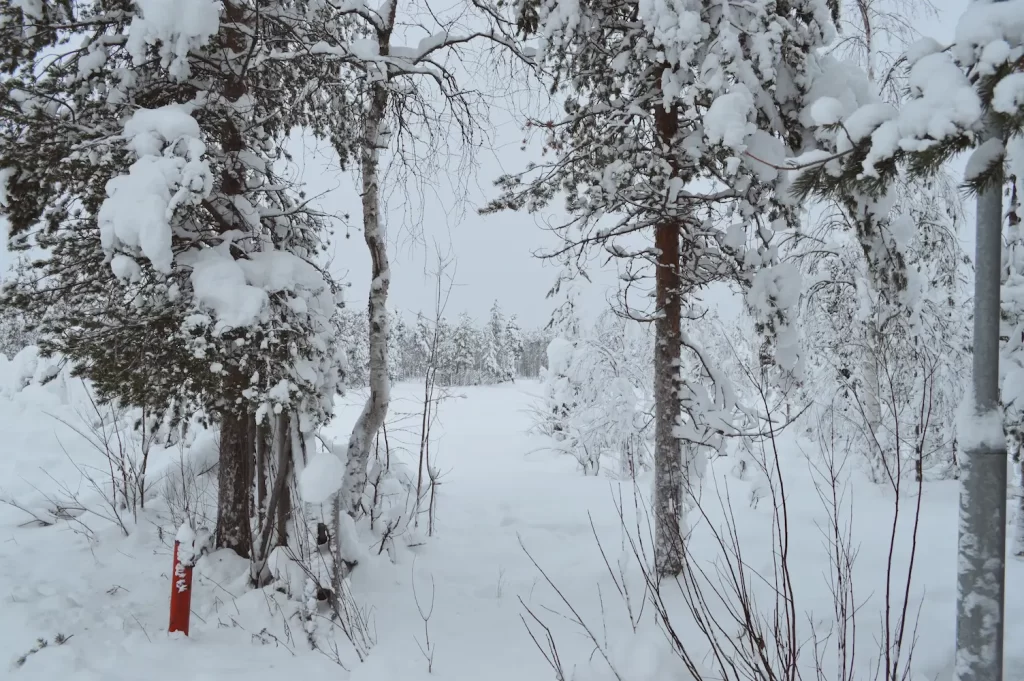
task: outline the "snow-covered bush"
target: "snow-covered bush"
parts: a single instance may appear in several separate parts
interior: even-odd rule
[[[216,431],[202,429],[179,442],[177,455],[164,470],[162,484],[159,490],[166,504],[172,527],[179,527],[185,523],[194,528],[213,528],[216,522],[217,496],[217,466],[219,455],[219,437]]]
[[[650,339],[644,328],[606,312],[583,337],[572,340],[557,338],[548,345],[548,367],[545,377],[545,405],[539,416],[538,428],[552,437],[557,448],[576,459],[585,475],[596,475],[614,461],[613,474],[631,477],[651,467],[650,451],[651,423],[650,407],[652,384],[649,363]]]
[[[0,389],[4,395],[10,397],[31,385],[42,386],[58,378],[58,388],[66,387],[68,376],[66,372],[62,373],[63,362],[59,358],[42,356],[40,349],[35,345],[30,345],[22,348],[8,360],[7,356],[0,354]]]
[[[575,410],[579,388],[572,375],[572,364],[578,340],[571,340],[555,337],[547,346],[547,367],[544,373],[545,407],[537,424],[540,431],[558,440],[564,440],[569,429],[569,416]]]

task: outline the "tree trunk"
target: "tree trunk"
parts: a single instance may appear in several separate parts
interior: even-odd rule
[[[216,548],[230,548],[243,557],[250,558],[252,543],[249,512],[251,501],[253,462],[252,441],[249,436],[249,414],[244,411],[239,412],[225,411],[220,416],[220,437],[218,483],[218,513],[216,531]]]
[[[682,458],[682,444],[676,433],[681,410],[680,404],[681,314],[679,263],[679,224],[674,222],[665,222],[656,226],[655,245],[660,250],[656,275],[656,296],[659,316],[655,324],[654,372],[655,406],[654,497],[655,521],[655,567],[659,577],[675,576],[683,570],[683,541],[681,529],[684,487],[684,470]]]
[[[286,411],[276,416],[273,443],[269,448],[271,454],[276,455],[276,471],[272,488],[263,511],[265,522],[261,527],[258,540],[254,546],[251,574],[252,583],[257,586],[264,584],[265,568],[273,547],[287,547],[288,535],[287,526],[291,512],[291,490],[290,479],[293,472],[291,439],[288,435],[290,418]],[[264,443],[263,447],[265,456],[270,433],[269,427],[265,423],[260,425],[260,437]]]
[[[254,465],[253,440],[250,436],[250,417],[245,407],[233,406],[220,413],[221,439],[219,461],[219,489],[216,539],[218,548],[231,548],[246,559],[252,555],[252,539],[249,514],[251,506]],[[245,190],[245,167],[238,158],[246,146],[236,120],[227,115],[221,127],[218,143],[226,159],[221,176],[219,189],[228,204]],[[238,2],[229,0],[224,4],[225,22],[223,37],[226,46],[238,54],[244,52],[247,42],[245,33],[237,27],[246,22],[245,12]],[[243,74],[225,73],[221,92],[229,102],[236,102],[247,92]],[[245,381],[240,374],[226,383],[228,403],[232,405]],[[245,230],[245,225],[228,218],[234,228]],[[233,215],[231,211],[213,207],[220,212],[221,217]]]
[[[1007,467],[1007,452],[1004,438],[990,436],[985,438],[973,437],[966,443],[961,471],[958,550],[957,615],[955,681],[1001,681],[1003,665]],[[1002,187],[1000,183],[978,194],[976,219],[975,296],[973,378],[974,405],[978,419],[991,416],[999,407],[1000,280],[1002,237]],[[987,140],[1002,134],[990,121]]]
[[[368,299],[369,333],[369,397],[353,428],[348,445],[346,466],[342,486],[333,503],[335,583],[336,593],[340,593],[341,581],[352,557],[341,555],[346,544],[341,535],[343,527],[339,513],[346,513],[354,517],[358,514],[367,480],[367,467],[373,438],[385,421],[390,399],[390,380],[388,372],[388,351],[389,321],[386,307],[390,281],[390,274],[386,245],[386,235],[380,212],[379,185],[379,156],[388,103],[388,91],[385,82],[375,81],[370,86],[370,101],[364,122],[361,156],[363,224],[364,239],[372,259],[371,284]],[[384,19],[386,28],[377,33],[380,56],[389,55],[390,38],[395,19],[396,3],[391,3],[389,15]]]
[[[1004,413],[1005,427],[1012,448],[1009,453],[1013,461],[1015,510],[1012,547],[1015,556],[1024,556],[1024,404],[1015,404]],[[1006,283],[1003,277],[1018,277],[1024,273],[1016,271],[1021,252],[1024,251],[1024,228],[1018,215],[1020,203],[1017,187],[1017,178],[1010,178],[1012,182],[1006,242],[1008,267],[1001,273],[1001,287]],[[1010,352],[1009,370],[1013,370],[1014,362],[1024,361],[1024,356],[1017,360],[1012,353],[1024,353],[1024,337],[1016,338],[1017,331],[1024,318],[1024,313],[1012,299],[1008,301],[1010,309],[1004,309],[1004,317],[1008,323],[1008,344]]]
[[[369,397],[352,431],[348,446],[348,459],[340,495],[343,510],[351,514],[357,514],[367,479],[367,465],[373,437],[385,420],[389,403],[390,381],[387,368],[388,342],[388,321],[386,307],[390,276],[383,225],[379,211],[378,161],[379,157],[378,138],[387,103],[387,92],[383,85],[373,84],[372,102],[365,124],[361,164],[362,174],[364,237],[372,258],[372,278],[368,303],[369,327]]]
[[[292,441],[290,435],[291,424],[288,412],[283,412],[276,417],[273,451],[277,454],[276,473],[272,495],[268,509],[268,524],[276,524],[275,538],[272,545],[276,547],[286,547],[288,540],[288,523],[291,512],[291,496],[289,479],[293,472],[293,460]],[[268,526],[267,537],[272,535]],[[272,543],[267,541],[268,547]]]
[[[667,218],[655,226],[655,246],[658,252],[656,275],[656,304],[658,315],[655,325],[654,371],[655,421],[654,475],[655,545],[655,571],[659,578],[675,576],[682,572],[684,556],[682,524],[685,471],[682,459],[682,443],[676,432],[681,414],[680,392],[681,326],[680,221]],[[655,108],[655,123],[660,141],[665,145],[672,145],[678,130],[676,106],[667,110],[660,105]]]
[[[1009,454],[1013,463],[1014,477],[1014,502],[1015,511],[1014,524],[1011,543],[1013,554],[1019,557],[1024,557],[1024,443],[1021,439],[1021,434],[1018,430],[1013,436],[1011,442],[1013,449]]]
[[[268,457],[269,441],[269,429],[267,420],[257,424],[254,417],[252,426],[255,430],[255,458],[256,494],[255,503],[258,532],[262,533],[266,523],[274,522],[268,517],[267,470],[269,463]]]
[[[888,479],[885,473],[888,463],[885,459],[884,444],[880,438],[881,434],[880,428],[882,419],[880,374],[881,370],[879,359],[881,350],[879,334],[876,328],[877,320],[873,319],[868,324],[867,350],[864,357],[864,387],[862,400],[864,424],[868,431],[866,444],[873,482],[880,483]]]

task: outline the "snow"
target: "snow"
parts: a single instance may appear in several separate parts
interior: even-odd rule
[[[737,84],[728,93],[718,96],[712,103],[704,119],[705,131],[708,138],[713,144],[720,143],[739,152],[745,150],[744,141],[758,129],[748,119],[754,108],[754,99],[749,90],[741,84]]]
[[[786,148],[782,141],[765,131],[757,130],[744,141],[746,152],[743,157],[743,162],[754,170],[759,180],[763,182],[771,182],[777,180],[779,173],[779,168],[785,167],[787,160]]]
[[[969,182],[974,180],[994,165],[1001,162],[1006,150],[1002,139],[994,138],[985,141],[971,153],[964,172],[964,180]]]
[[[938,41],[930,37],[922,37],[908,47],[905,54],[908,66],[912,66],[925,57],[942,51],[943,47]]]
[[[13,7],[21,9],[26,16],[33,19],[39,19],[43,17],[44,0],[12,0],[11,4]]]
[[[860,107],[843,120],[844,134],[848,136],[850,141],[856,144],[869,135],[880,125],[884,122],[893,119],[898,113],[895,108],[885,102],[879,102]]]
[[[117,254],[112,258],[111,267],[115,275],[118,279],[130,282],[137,282],[141,277],[141,269],[134,259],[129,256],[122,254]]]
[[[175,159],[144,157],[131,166],[129,175],[115,178],[107,183],[108,200],[104,202],[99,214],[102,241],[105,248],[112,249],[117,242],[128,247],[139,248],[159,272],[170,273],[173,256],[171,250],[172,236],[167,217],[171,196],[171,189],[176,181],[179,169]]]
[[[184,106],[170,105],[153,110],[139,109],[125,122],[124,133],[138,159],[130,166],[128,174],[112,178],[106,185],[107,196],[100,209],[98,217],[102,247],[109,252],[122,247],[137,250],[159,272],[170,274],[173,258],[170,221],[178,205],[206,197],[212,189],[211,170],[202,157],[205,152],[198,125]],[[131,274],[131,267],[119,260],[114,273],[120,277]]]
[[[1014,113],[1024,106],[1024,73],[1012,73],[999,80],[994,89],[992,105],[995,111],[1010,114]]]
[[[0,168],[0,206],[7,208],[9,206],[8,199],[8,184],[10,180],[15,174],[16,170],[12,168]]]
[[[326,314],[336,303],[323,277],[317,269],[294,254],[283,251],[263,251],[250,254],[247,260],[238,261],[239,266],[244,272],[248,283],[269,293],[284,291],[294,292],[300,290],[311,292],[317,305],[318,311]]]
[[[810,110],[811,119],[815,125],[825,126],[829,125],[833,125],[841,121],[847,112],[843,103],[834,97],[821,97],[812,103]]]
[[[214,312],[218,321],[218,329],[223,330],[249,326],[258,319],[268,303],[268,292],[247,283],[245,270],[239,262],[220,249],[205,249],[193,254],[191,280],[196,299],[202,305]]]
[[[321,452],[312,458],[306,465],[299,477],[299,488],[301,497],[306,503],[315,504],[321,504],[327,501],[340,489],[346,464],[333,452]]]
[[[251,326],[262,318],[267,309],[270,294],[285,291],[295,294],[287,303],[293,311],[318,317],[321,321],[329,318],[338,302],[320,272],[313,266],[292,253],[272,250],[249,253],[246,258],[237,259],[231,254],[229,238],[215,248],[195,249],[179,256],[180,263],[192,267],[190,278],[196,300],[200,306],[212,312],[217,319],[217,333],[230,329]]]
[[[217,0],[134,0],[142,14],[133,18],[128,35],[127,49],[137,66],[145,61],[148,46],[157,46],[163,68],[167,69],[172,76],[180,80],[186,79],[190,74],[188,58],[189,50],[205,45],[219,31],[219,17],[223,4]]]
[[[189,523],[186,522],[181,524],[175,536],[175,541],[180,542],[178,543],[191,545],[195,541],[196,537],[195,532]]]
[[[367,60],[371,60],[379,57],[379,45],[377,41],[373,39],[364,38],[354,40],[350,43],[349,48],[352,54],[360,59]]]
[[[953,50],[958,60],[967,65],[974,64],[980,56],[979,49],[998,41],[1004,41],[1012,45],[1020,46],[1024,41],[1024,0],[1006,0],[999,2],[980,2],[972,3],[969,9],[962,14],[955,29],[955,42]]]
[[[615,507],[621,493],[627,523],[634,523],[632,484],[612,478],[580,476],[571,461],[542,453],[545,438],[529,434],[530,410],[540,398],[538,384],[520,381],[515,385],[456,389],[462,397],[440,405],[438,466],[450,471],[440,493],[437,534],[421,546],[398,551],[394,564],[349,526],[362,558],[349,586],[362,607],[371,608],[376,642],[365,662],[356,662],[339,638],[348,673],[323,653],[308,650],[299,619],[282,593],[248,588],[248,562],[225,550],[200,557],[194,572],[190,637],[166,634],[173,540],[179,525],[169,519],[159,485],[127,537],[96,513],[84,518],[89,534],[76,522],[60,522],[50,527],[23,526],[28,516],[0,503],[0,575],[0,660],[7,664],[26,654],[41,636],[51,643],[9,674],[12,679],[87,681],[176,681],[184,674],[198,681],[275,681],[281,678],[337,678],[352,681],[517,681],[554,678],[520,620],[527,606],[550,627],[570,676],[581,681],[606,681],[615,678],[577,626],[557,615],[567,609],[531,561],[531,556],[607,645],[607,655],[629,681],[689,678],[648,609],[634,629],[595,541],[595,532],[611,562],[637,599],[644,588]],[[30,502],[38,489],[53,494],[58,480],[76,487],[82,480],[76,467],[101,465],[98,455],[46,412],[74,419],[82,401],[63,402],[56,392],[23,390],[0,399],[0,426],[5,434],[5,456],[0,458],[0,498]],[[928,567],[956,564],[957,488],[955,482],[929,482],[922,499],[921,529],[910,611],[919,615],[916,678],[946,678],[952,670],[954,571]],[[812,611],[818,624],[830,625],[832,604],[820,529],[827,518],[813,489],[814,474],[803,454],[812,447],[795,431],[786,431],[781,442],[790,509],[789,548],[801,628]],[[858,676],[870,674],[877,656],[876,635],[886,576],[887,540],[894,500],[892,491],[854,477],[846,494],[855,514],[852,542],[860,548],[853,573],[859,593]],[[771,567],[772,518],[765,499],[753,509],[744,502],[754,485],[727,474],[736,461],[728,457],[709,463],[706,481],[712,499],[729,489],[748,563],[763,573]],[[338,401],[339,415],[324,435],[343,441],[362,406],[362,390]],[[305,577],[280,549],[273,555],[269,569],[301,588]],[[435,655],[431,673],[420,650],[425,626],[415,603],[435,603],[427,626]],[[1009,598],[1007,641],[1024,636],[1024,603]],[[410,412],[423,386],[402,383],[395,388],[394,412]],[[693,536],[696,557],[709,561],[716,555],[708,527],[698,524]],[[1007,647],[1007,680],[1020,681],[1024,658],[1016,648]],[[159,454],[153,468],[156,480],[173,467],[175,451]],[[1011,561],[1006,581],[1012,585],[1024,577],[1024,564]],[[896,547],[897,568],[906,567],[908,543],[901,540]],[[680,634],[695,642],[699,634],[679,615]],[[208,450],[215,440],[205,435],[191,449]],[[913,516],[906,514],[897,527],[906,538]],[[724,517],[712,503],[708,516],[717,523]],[[670,597],[669,608],[681,614],[683,605]],[[57,634],[71,637],[63,644],[53,643]]]
[[[128,147],[134,151],[138,156],[159,155],[166,144],[182,139],[198,139],[201,135],[200,126],[191,115],[189,108],[181,105],[170,105],[155,109],[137,109],[124,125],[124,135],[129,141]],[[204,150],[200,148],[196,155],[202,154]]]
[[[977,410],[975,401],[968,391],[959,407],[957,413],[957,438],[962,451],[969,452],[978,449],[986,451],[1005,451],[1006,442],[1003,425],[1003,410],[998,408],[981,413]]]
[[[883,123],[872,135],[872,146],[864,162],[864,174],[875,175],[875,163],[890,158],[898,150],[921,151],[964,129],[971,130],[980,124],[983,114],[982,103],[970,82],[948,52],[940,52],[921,57],[910,70],[908,85],[912,98],[905,103],[896,117]]]

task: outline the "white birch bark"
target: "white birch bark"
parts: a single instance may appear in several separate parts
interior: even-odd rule
[[[383,131],[389,100],[387,64],[379,63],[376,70],[369,68],[369,101],[364,121],[361,156],[363,228],[364,238],[372,260],[371,283],[368,299],[369,371],[369,396],[352,430],[348,445],[346,466],[341,488],[332,503],[333,534],[331,548],[334,565],[334,589],[337,598],[343,593],[344,579],[355,564],[355,556],[348,556],[345,547],[352,546],[355,538],[344,535],[352,529],[352,520],[359,513],[367,480],[368,464],[373,438],[386,419],[390,398],[390,380],[388,369],[389,318],[386,307],[390,281],[385,229],[380,211],[379,165],[381,147],[385,146]],[[390,51],[390,39],[395,20],[396,3],[392,1],[384,6],[383,26],[376,33],[380,56],[387,56]]]
[[[379,156],[380,134],[389,98],[385,83],[377,82],[371,85],[371,101],[364,126],[364,137],[361,158],[364,237],[372,259],[372,277],[368,302],[369,328],[369,395],[365,405],[353,428],[348,445],[348,457],[343,484],[339,496],[342,511],[354,516],[358,511],[367,479],[367,467],[373,437],[385,421],[390,397],[390,379],[388,373],[388,345],[389,325],[386,307],[390,278],[384,227],[380,214],[379,195]]]
[[[1024,260],[1024,227],[1018,214],[1020,198],[1017,187],[1020,181],[1013,177],[1014,181],[1006,230],[1004,263],[1001,273],[1001,305],[1005,327],[1001,335],[1007,338],[1000,375],[1003,387],[1004,427],[1010,442],[1009,455],[1013,463],[1013,480],[1014,512],[1012,535],[1012,549],[1015,556],[1024,556],[1024,406],[1020,397],[1024,393],[1017,384],[1024,372],[1024,290],[1021,286]]]

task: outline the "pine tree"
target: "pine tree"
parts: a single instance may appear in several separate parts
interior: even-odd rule
[[[745,286],[761,332],[777,336],[773,349],[778,368],[786,373],[798,367],[797,340],[789,309],[800,292],[791,268],[777,263],[773,234],[797,224],[797,210],[778,186],[783,179],[776,169],[801,149],[806,128],[799,115],[805,103],[806,86],[818,69],[816,53],[833,31],[825,4],[814,0],[778,5],[764,1],[723,11],[718,5],[654,5],[625,0],[594,0],[567,14],[560,5],[536,0],[520,3],[520,28],[540,37],[539,60],[555,75],[557,95],[565,101],[565,115],[557,120],[531,122],[545,136],[547,160],[498,181],[504,195],[487,209],[538,210],[564,192],[570,220],[556,229],[563,245],[549,255],[563,262],[584,262],[594,248],[627,260],[625,307],[633,307],[632,291],[654,289],[656,310],[621,310],[655,323],[657,334],[654,352],[656,390],[655,459],[656,570],[661,577],[680,573],[684,559],[680,526],[689,470],[700,446],[720,446],[719,434],[706,427],[708,403],[697,395],[714,394],[714,411],[729,420],[737,417],[726,386],[715,386],[714,372],[701,373],[697,379],[680,377],[683,349],[699,357],[700,351],[680,329],[696,293],[713,282],[730,279]],[[629,235],[645,235],[641,246]]]
[[[391,381],[400,381],[406,379],[407,373],[406,358],[404,352],[404,339],[407,331],[403,317],[399,312],[391,311],[390,316],[388,342],[388,373]]]
[[[509,353],[506,343],[505,332],[507,321],[497,299],[492,306],[485,333],[488,336],[485,341],[485,356],[487,357],[482,365],[491,382],[500,383],[510,380],[509,371]],[[487,353],[494,356],[492,361]]]
[[[497,300],[493,302],[488,319],[482,332],[481,355],[479,364],[483,379],[490,383],[500,383],[509,380],[508,371],[508,354],[505,342],[505,335],[506,319]]]
[[[337,286],[315,263],[329,225],[274,168],[284,159],[283,144],[292,128],[327,118],[344,128],[338,108],[311,84],[344,81],[330,64],[300,48],[288,59],[268,58],[296,46],[298,17],[281,2],[262,3],[259,15],[247,1],[192,2],[189,22],[143,11],[153,5],[98,0],[76,3],[3,3],[0,7],[0,48],[5,72],[0,160],[7,183],[4,206],[15,248],[45,250],[5,292],[3,303],[23,310],[43,336],[42,348],[73,360],[77,375],[91,379],[100,396],[182,419],[198,408],[213,416],[221,428],[220,492],[217,543],[248,557],[251,552],[249,517],[255,421],[280,410],[300,415],[291,422],[307,430],[330,416],[343,365],[337,341]],[[62,55],[39,66],[42,53]],[[62,29],[69,24],[79,27],[73,36]]]
[[[340,336],[346,351],[346,385],[353,387],[363,387],[367,385],[369,376],[368,320],[365,311],[346,308],[340,314]]]
[[[520,369],[520,375],[529,378],[540,378],[545,369],[546,365],[546,349],[552,338],[547,331],[540,329],[526,330],[524,335],[523,356]]]
[[[438,382],[442,385],[449,386],[457,384],[455,365],[455,357],[454,332],[446,318],[442,317],[435,322],[436,331],[435,342],[436,346],[435,355],[435,364],[438,374]]]
[[[490,326],[483,331],[483,340],[481,346],[481,357],[479,363],[481,374],[484,381],[491,383],[502,382],[503,370],[500,361],[500,348]]]

